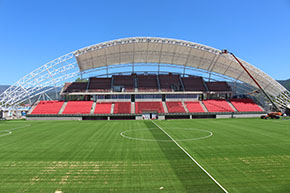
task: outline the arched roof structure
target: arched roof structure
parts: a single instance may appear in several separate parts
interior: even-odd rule
[[[144,37],[134,37],[115,40],[97,44],[80,49],[65,55],[50,62],[32,72],[21,79],[0,95],[0,101],[2,105],[13,104],[17,104],[30,97],[48,90],[50,86],[57,86],[65,80],[79,75],[93,69],[106,68],[116,65],[123,64],[142,64],[153,63],[157,65],[164,64],[175,65],[185,68],[192,68],[201,69],[213,73],[219,74],[247,84],[252,86],[257,87],[248,75],[234,59],[231,55],[222,55],[220,50],[204,45],[187,41],[166,38]],[[243,60],[239,59],[266,92],[275,99],[275,101],[279,106],[283,106],[288,103],[290,96],[289,92],[275,80],[261,70]]]

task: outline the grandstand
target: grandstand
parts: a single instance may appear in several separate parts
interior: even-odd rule
[[[91,77],[90,79],[89,77],[88,88],[87,86],[88,90],[88,91],[93,92],[107,92],[111,91],[111,78],[97,78]]]
[[[169,74],[138,74],[134,73],[129,75],[116,75],[106,78],[90,77],[87,82],[75,82],[65,83],[61,93],[62,101],[42,101],[36,104],[36,107],[29,113],[28,117],[46,116],[59,117],[70,115],[80,117],[84,119],[110,119],[117,116],[121,116],[120,119],[124,118],[129,119],[143,119],[145,114],[162,119],[171,118],[203,118],[226,117],[239,116],[239,114],[246,114],[250,116],[259,115],[264,113],[264,109],[258,105],[250,98],[236,99],[231,97],[233,93],[231,88],[225,80],[221,82],[217,81],[205,82],[202,77],[194,76],[183,77],[179,74],[167,73]],[[209,99],[214,96],[219,99]],[[227,98],[222,97],[226,92]],[[73,96],[77,100],[71,100]]]
[[[32,114],[58,114],[58,113],[63,105],[65,103],[62,101],[40,101],[31,113]]]
[[[154,91],[158,91],[159,89],[158,84],[158,80],[156,75],[138,75],[137,78],[138,91],[150,92]]]
[[[169,113],[185,113],[186,111],[182,103],[183,102],[168,102],[166,103],[167,107]]]

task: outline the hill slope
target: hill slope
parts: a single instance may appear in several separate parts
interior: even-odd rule
[[[9,86],[10,85],[0,85],[0,94],[6,90]]]
[[[284,86],[289,92],[290,90],[290,79],[286,80],[277,80],[280,84]]]

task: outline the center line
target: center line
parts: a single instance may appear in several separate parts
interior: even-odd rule
[[[153,121],[151,122],[156,126],[171,139],[185,154],[197,165],[198,165],[200,169],[201,169],[216,183],[224,192],[228,193],[228,192],[214,177],[208,172],[193,158],[183,147],[178,144],[176,140],[169,135],[169,134]]]

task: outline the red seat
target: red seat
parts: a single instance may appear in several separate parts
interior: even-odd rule
[[[31,114],[58,114],[58,113],[60,110],[64,102],[62,101],[40,101],[32,112]]]
[[[147,92],[158,91],[158,89],[157,76],[155,75],[138,75],[137,78],[138,91]]]
[[[135,104],[136,108],[136,111],[134,112],[138,113],[151,112],[164,113],[164,108],[163,110],[162,102],[136,102]]]
[[[131,103],[129,102],[115,102],[114,105],[115,103],[114,108],[114,114],[130,114],[131,112]]]
[[[135,76],[133,75],[113,75],[113,86],[120,86],[125,88],[125,91],[132,92],[135,90]]]
[[[189,112],[204,112],[204,110],[201,105],[199,101],[193,101],[189,102],[190,101],[186,102],[185,103],[187,108]]]
[[[256,105],[252,99],[231,99],[231,102],[236,109],[240,112],[244,112],[257,111],[263,111],[263,109],[261,109],[257,104]]]
[[[69,101],[66,106],[62,114],[90,114],[90,113],[92,107],[93,101]]]
[[[183,77],[182,79],[184,87],[186,91],[206,91],[205,83],[204,82],[202,77],[197,77],[194,76],[190,77]]]
[[[88,88],[89,92],[109,92],[111,89],[111,78],[99,78],[91,77],[89,80],[89,86]]]
[[[65,83],[64,90],[63,92],[86,92],[87,84],[87,82],[73,82],[71,83]]]
[[[167,108],[169,113],[184,113],[186,112],[182,104],[182,102],[166,102]]]
[[[209,91],[213,91],[228,92],[232,91],[231,87],[229,86],[227,82],[223,81],[218,81],[220,82],[206,82],[207,87]]]
[[[161,91],[167,92],[172,91],[178,91],[183,90],[180,82],[180,77],[179,75],[175,75],[171,74],[166,75],[160,74],[162,75],[158,75],[159,80],[160,84]]]
[[[108,102],[105,102],[101,103],[96,103],[96,105],[94,113],[97,114],[109,114],[111,113],[111,109],[112,103]]]
[[[204,100],[203,102],[209,112],[234,112],[234,111],[231,107],[226,100]]]

